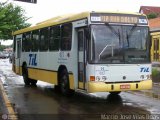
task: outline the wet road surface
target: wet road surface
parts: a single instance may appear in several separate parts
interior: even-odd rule
[[[87,95],[80,93],[76,93],[71,97],[66,97],[62,95],[57,91],[55,90],[53,85],[46,83],[38,81],[37,87],[25,87],[23,81],[22,77],[15,74],[11,71],[11,63],[10,65],[7,59],[5,60],[0,60],[0,72],[2,81],[9,99],[13,105],[14,109],[18,114],[19,120],[42,120],[40,119],[48,120],[61,119],[59,120],[70,119],[76,119],[80,120],[84,119],[88,120],[89,119],[109,119],[107,120],[114,119],[126,119],[132,117],[139,119],[146,119],[147,117],[143,115],[148,115],[148,119],[151,119],[151,115],[157,118],[160,118],[160,115],[158,115],[160,112],[160,100],[143,95],[139,94],[135,94],[128,92],[123,92],[119,95],[113,96],[107,93],[96,93]]]

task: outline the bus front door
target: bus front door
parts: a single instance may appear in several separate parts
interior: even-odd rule
[[[86,70],[85,66],[86,62],[85,64],[86,58],[85,51],[86,51],[85,47],[85,43],[84,28],[83,30],[82,28],[78,30],[78,87],[79,89],[83,89],[84,91],[85,87],[86,75]]]
[[[16,66],[15,64],[16,68],[16,72],[17,74],[21,74],[20,64],[21,50],[21,39],[19,38],[17,39],[16,40],[16,53],[15,57],[17,58],[15,60],[16,64],[15,62]]]

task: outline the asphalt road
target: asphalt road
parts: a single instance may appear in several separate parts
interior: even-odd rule
[[[8,61],[8,59],[0,60],[0,68],[1,80],[5,89],[6,95],[7,93],[8,98],[12,104],[13,109],[14,109],[18,116],[18,119],[23,120],[53,120],[57,119],[60,120],[73,119],[80,120],[84,119],[89,120],[96,119],[100,120],[105,119],[105,120],[116,119],[126,120],[127,119],[134,119],[138,120],[145,119],[149,120],[155,118],[160,120],[160,100],[148,96],[144,94],[143,95],[144,91],[136,92],[123,92],[119,95],[115,96],[112,96],[108,93],[98,93],[90,94],[76,93],[71,97],[66,97],[62,95],[57,91],[55,90],[53,85],[46,83],[38,81],[37,87],[25,87],[23,81],[22,77],[17,75],[13,73],[11,69],[11,65]]]

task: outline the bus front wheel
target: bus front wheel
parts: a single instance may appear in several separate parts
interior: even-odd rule
[[[32,86],[36,86],[37,80],[31,79],[30,78],[30,82]]]
[[[117,95],[121,93],[122,92],[119,91],[115,92],[110,92],[111,95]]]
[[[62,93],[63,94],[67,96],[70,94],[69,82],[69,78],[68,73],[66,69],[65,69],[61,71],[60,76],[60,89]]]

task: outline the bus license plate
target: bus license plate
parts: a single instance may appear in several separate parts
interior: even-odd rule
[[[125,85],[120,85],[120,89],[130,89],[130,84],[123,84]]]

